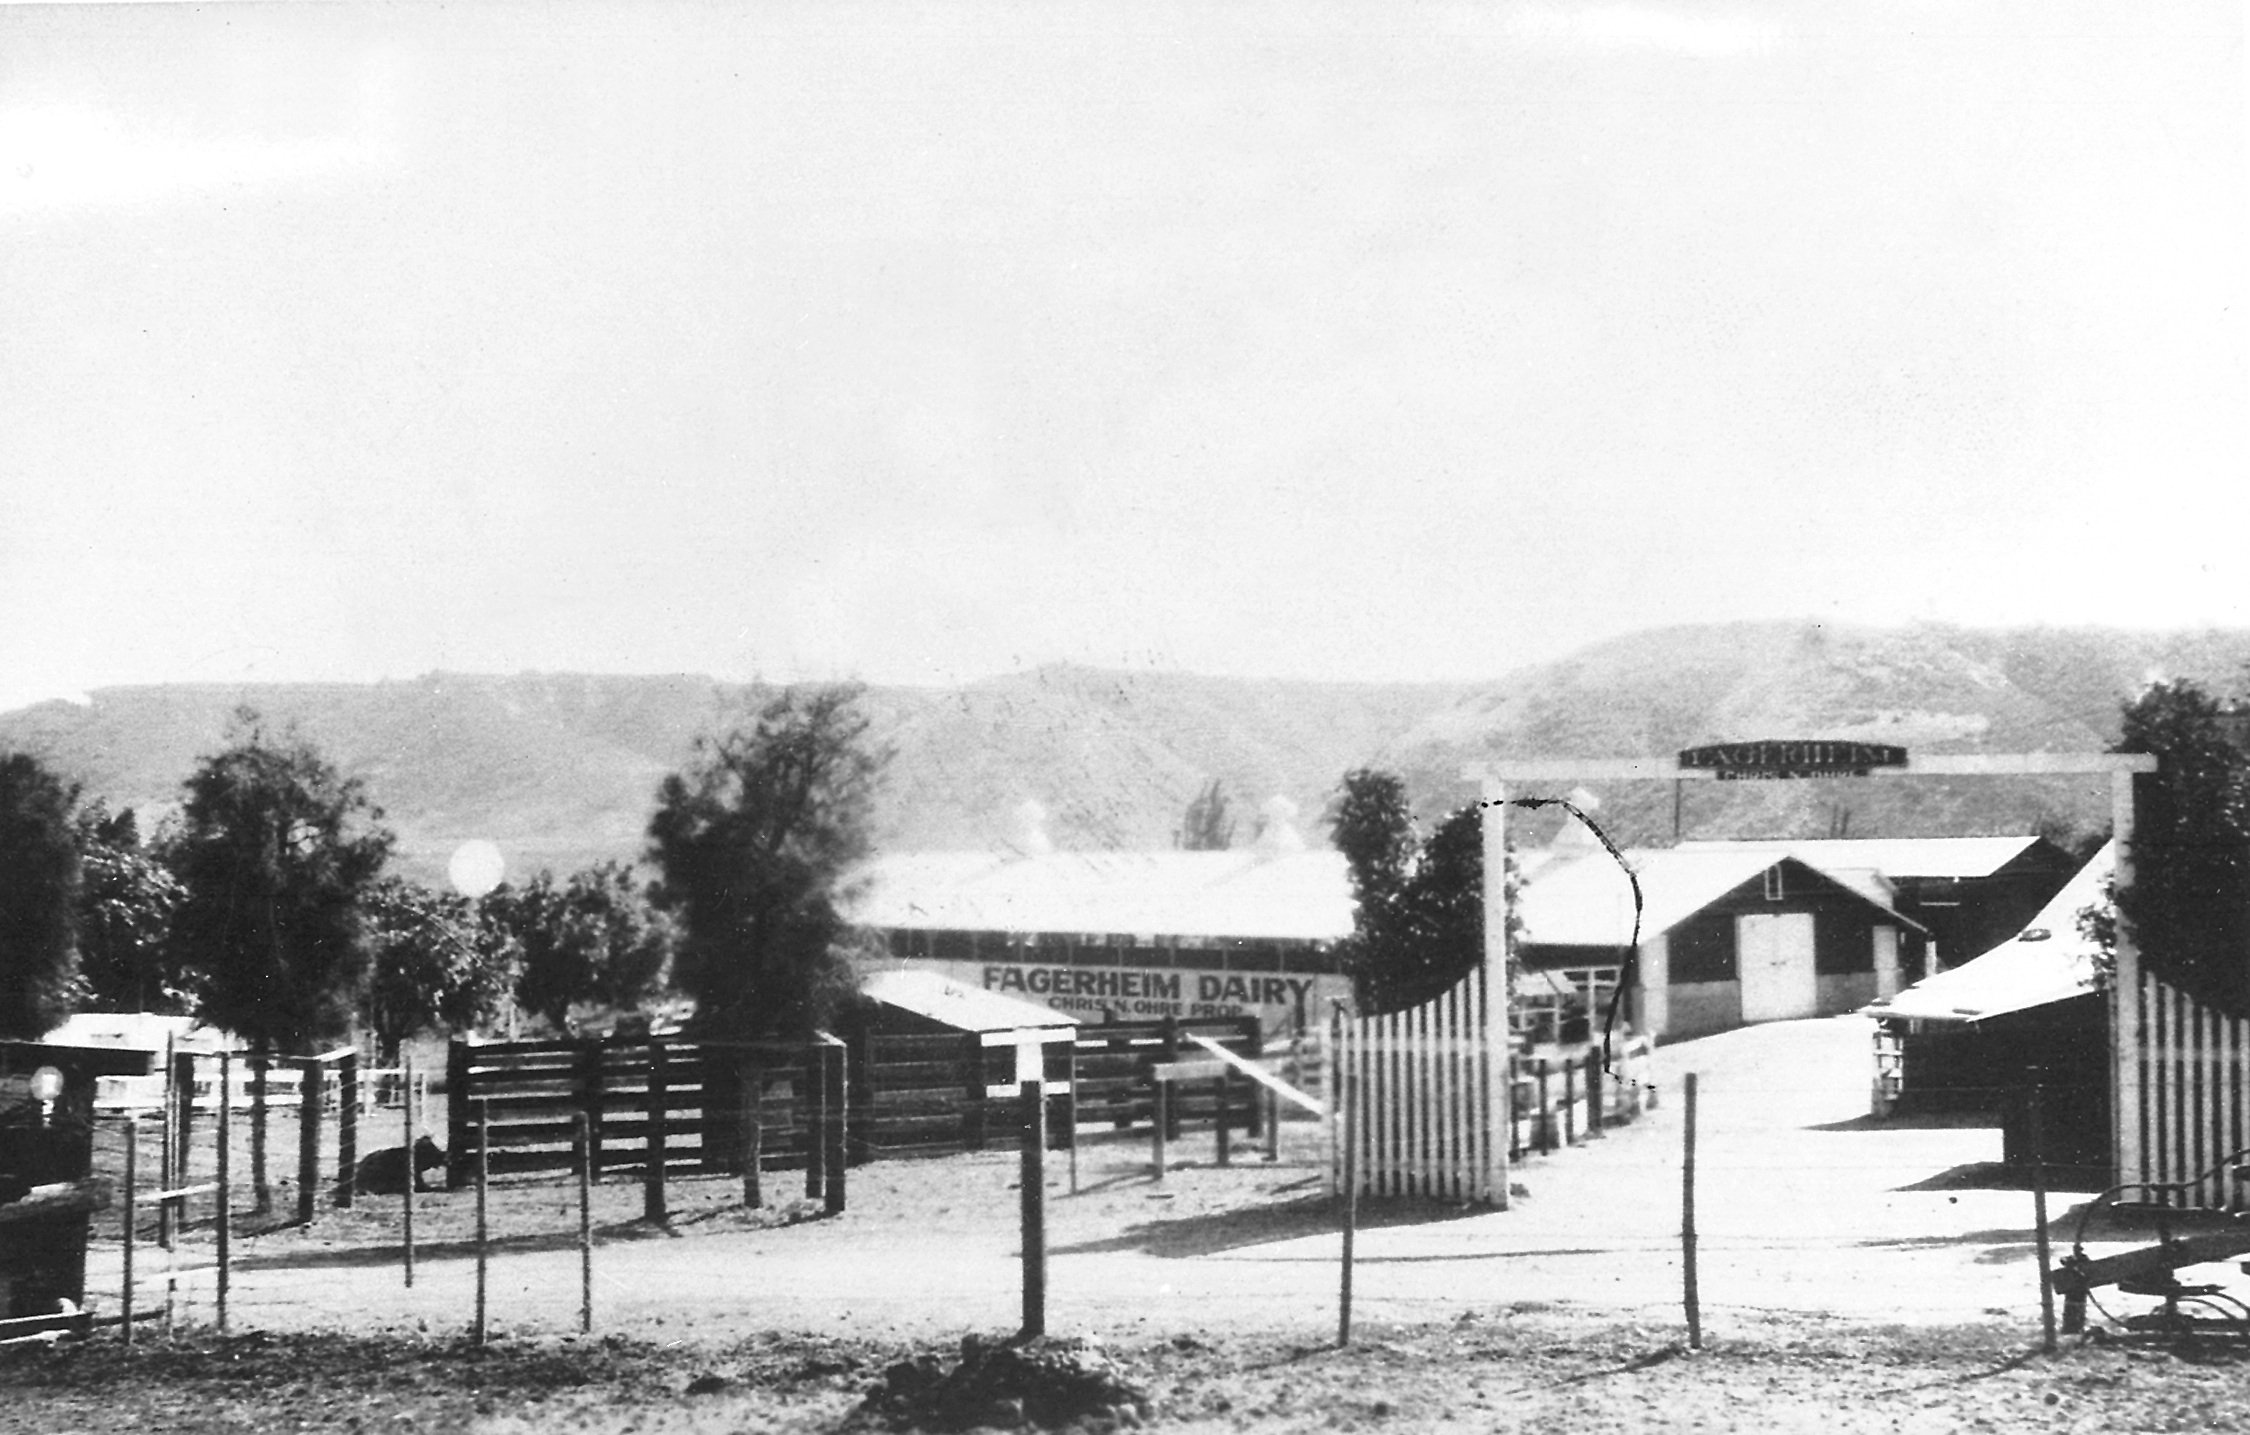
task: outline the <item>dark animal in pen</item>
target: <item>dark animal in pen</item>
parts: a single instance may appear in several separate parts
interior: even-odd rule
[[[367,1194],[403,1194],[411,1177],[415,1191],[439,1190],[439,1184],[425,1180],[425,1173],[445,1170],[446,1153],[428,1136],[417,1138],[412,1150],[411,1168],[407,1147],[395,1147],[374,1152],[357,1163],[356,1189]]]

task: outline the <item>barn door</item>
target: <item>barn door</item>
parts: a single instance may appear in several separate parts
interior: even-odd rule
[[[1818,1011],[1818,990],[1815,960],[1815,922],[1811,913],[1746,915],[1738,918],[1737,933],[1742,1019],[1746,1023],[1814,1016]]]

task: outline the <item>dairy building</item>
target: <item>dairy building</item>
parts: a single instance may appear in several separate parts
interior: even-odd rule
[[[853,919],[880,932],[896,967],[937,971],[966,986],[1028,999],[1088,1022],[1255,1015],[1270,1036],[1324,1022],[1332,1000],[1349,997],[1350,981],[1339,970],[1336,944],[1353,930],[1353,903],[1344,858],[1333,850],[1307,850],[1287,827],[1276,827],[1249,848],[1213,851],[932,853],[886,856],[869,865]]]

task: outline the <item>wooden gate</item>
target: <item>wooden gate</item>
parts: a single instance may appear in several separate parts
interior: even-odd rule
[[[2250,1020],[2223,1014],[2139,967],[2112,992],[2122,1088],[2131,1104],[2119,1111],[2120,1181],[2157,1184],[2149,1197],[2162,1202],[2241,1210],[2247,1205],[2245,1183],[2233,1179],[2234,1158],[2250,1144]]]
[[[1331,1025],[1332,1058],[1328,1064],[1330,1110],[1335,1113],[1331,1189],[1342,1191],[1347,1169],[1356,1171],[1359,1191],[1368,1195],[1419,1195],[1500,1205],[1506,1204],[1507,1092],[1501,1076],[1507,1056],[1505,1012],[1493,1023],[1485,989],[1485,971],[1479,969],[1433,1000],[1397,1012],[1363,1017],[1336,1012]]]

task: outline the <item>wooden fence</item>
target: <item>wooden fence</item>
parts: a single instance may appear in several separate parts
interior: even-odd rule
[[[2136,1199],[2239,1210],[2246,1205],[2245,1183],[2234,1180],[2229,1159],[2250,1146],[2250,1021],[2221,1013],[2140,968],[2131,993],[2112,993],[2123,1099],[2117,1103],[2119,1181],[2151,1183],[2161,1189],[2129,1194]],[[2117,1001],[2117,995],[2137,996],[2137,1000]]]
[[[1346,1170],[1355,1171],[1359,1193],[1370,1195],[1417,1195],[1504,1205],[1505,1169],[1492,1145],[1504,1143],[1508,1094],[1494,1080],[1492,1043],[1488,1040],[1484,974],[1479,970],[1431,1001],[1394,1013],[1354,1018],[1339,1010],[1332,1019],[1329,1109],[1337,1114],[1331,1174],[1332,1189],[1343,1190]]]
[[[720,1044],[639,1037],[535,1042],[454,1041],[448,1059],[448,1185],[458,1188],[470,1182],[478,1147],[476,1109],[482,1102],[490,1124],[489,1170],[494,1176],[571,1170],[578,1117],[586,1118],[594,1170],[739,1173],[754,1113],[763,1169],[803,1167],[816,1158],[834,1082],[824,1067],[842,1047],[832,1037],[803,1042]]]
[[[587,1117],[596,1170],[647,1170],[654,1158],[671,1172],[740,1173],[751,1110],[756,1110],[761,1170],[803,1167],[813,1156],[828,1121],[822,1062],[840,1049],[846,1066],[842,1146],[850,1161],[938,1155],[1021,1143],[1024,1120],[1014,1090],[1015,1048],[974,1032],[918,1036],[859,1034],[850,1042],[720,1044],[648,1037],[527,1042],[454,1041],[448,1054],[448,1183],[460,1187],[475,1169],[477,1102],[490,1113],[490,1170],[495,1176],[570,1170],[578,1115]],[[1153,1118],[1152,1064],[1178,1059],[1191,1031],[1250,1058],[1260,1055],[1260,1029],[1255,1017],[1090,1026],[1045,1049],[1050,1140],[1059,1145],[1079,1120],[1108,1122],[1121,1129]],[[1171,1123],[1212,1121],[1220,1109],[1219,1083],[1182,1089],[1171,1109]],[[1234,1083],[1225,1098],[1232,1123],[1256,1134],[1259,1103],[1244,1083]]]

